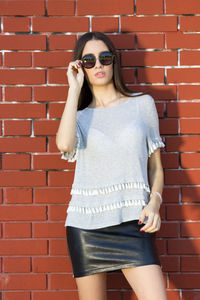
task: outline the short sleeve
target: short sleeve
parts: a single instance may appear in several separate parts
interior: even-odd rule
[[[146,102],[145,100],[146,104],[143,109],[146,111],[144,112],[145,118],[145,122],[147,126],[147,141],[148,153],[148,157],[150,157],[153,152],[158,148],[163,147],[164,149],[165,145],[161,138],[159,130],[159,120],[157,111],[155,103],[153,97],[152,98],[149,94]]]
[[[77,142],[74,149],[72,151],[68,152],[61,152],[62,156],[61,155],[61,159],[68,160],[68,162],[72,162],[76,161],[78,156],[78,152],[82,144],[82,136],[80,126],[77,120],[76,123],[76,132]]]

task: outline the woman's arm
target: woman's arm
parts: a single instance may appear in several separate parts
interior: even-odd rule
[[[58,148],[61,152],[70,152],[74,149],[77,142],[76,133],[77,106],[80,93],[83,83],[84,78],[84,74],[79,61],[74,61],[69,63],[67,74],[69,86],[68,96],[58,129],[56,137],[56,144]]]
[[[139,222],[143,223],[146,216],[147,218],[148,216],[148,220],[146,224],[141,229],[141,231],[152,233],[159,230],[161,225],[161,220],[159,212],[160,206],[161,205],[159,196],[155,194],[152,194],[150,198],[149,202],[142,211]],[[148,163],[148,170],[149,180],[151,191],[151,192],[156,191],[160,193],[162,196],[162,192],[164,183],[164,174],[161,161],[160,148],[158,148],[153,152],[149,158]]]

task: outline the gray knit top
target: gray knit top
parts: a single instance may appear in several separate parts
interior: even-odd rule
[[[159,121],[154,99],[149,95],[130,97],[120,104],[106,108],[87,108],[77,111],[76,129],[77,143],[73,151],[69,152],[62,152],[61,158],[72,162],[76,161],[74,180],[72,185],[71,192],[72,196],[67,211],[67,215],[65,226],[72,226],[87,229],[95,229],[115,225],[132,220],[139,219],[141,211],[149,200],[150,189],[147,168],[148,158],[158,147],[166,147],[160,136],[159,129]]]

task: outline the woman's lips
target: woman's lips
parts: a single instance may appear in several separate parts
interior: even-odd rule
[[[105,76],[105,72],[99,71],[101,72],[97,72],[95,75],[96,77],[101,78]]]

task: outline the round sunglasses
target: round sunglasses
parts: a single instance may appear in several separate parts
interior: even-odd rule
[[[101,64],[106,66],[112,64],[114,59],[114,55],[110,52],[108,51],[104,51],[100,53],[98,58]],[[87,54],[81,59],[82,65],[83,67],[87,69],[93,68],[95,66],[96,62],[96,57],[92,54]]]

